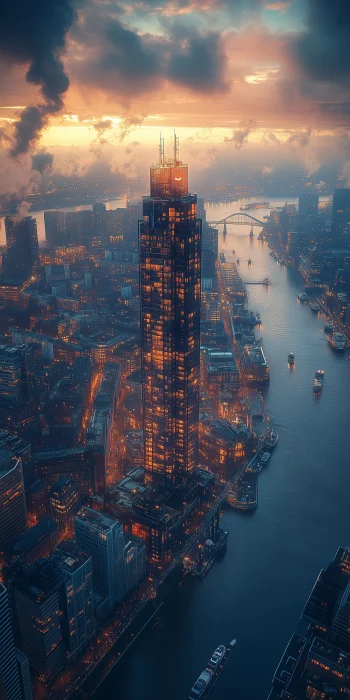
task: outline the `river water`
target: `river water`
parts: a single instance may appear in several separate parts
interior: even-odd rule
[[[240,257],[240,269],[243,280],[259,280],[268,275],[272,282],[271,288],[249,285],[249,307],[261,313],[263,323],[261,333],[271,372],[271,383],[265,394],[269,412],[280,439],[268,466],[259,477],[259,507],[253,514],[243,514],[227,509],[222,520],[224,527],[230,531],[226,557],[214,566],[203,582],[188,579],[172,592],[161,609],[157,624],[143,635],[106,680],[96,696],[96,700],[187,700],[190,689],[216,646],[237,637],[237,647],[211,696],[212,700],[266,700],[274,671],[289,638],[296,628],[306,598],[321,568],[329,563],[339,545],[350,544],[350,468],[348,431],[350,424],[350,364],[346,355],[338,356],[329,348],[323,328],[325,317],[313,315],[308,306],[300,304],[295,295],[303,288],[299,274],[280,265],[271,257],[266,243],[248,237],[249,227],[229,227],[224,249],[228,259]],[[207,205],[207,220],[217,220],[239,209],[241,202],[230,205]],[[312,387],[315,370],[325,369],[325,383],[321,398],[315,400]],[[296,362],[294,371],[287,368],[288,351],[295,352]],[[259,218],[267,212],[251,212]],[[251,257],[251,268],[246,262]]]

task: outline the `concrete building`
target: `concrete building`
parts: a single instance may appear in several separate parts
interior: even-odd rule
[[[0,582],[0,698],[6,700],[29,700],[22,695],[17,663],[16,652],[14,642],[8,598],[8,594],[6,589]]]

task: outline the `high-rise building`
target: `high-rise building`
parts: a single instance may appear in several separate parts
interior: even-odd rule
[[[24,700],[21,690],[20,680],[17,663],[16,653],[13,636],[7,590],[0,582],[0,696],[1,700]]]
[[[45,233],[47,244],[50,249],[61,246],[65,245],[65,217],[64,212],[56,210],[51,211],[45,211],[44,213]]]
[[[59,528],[62,533],[68,533],[74,528],[74,517],[78,511],[80,506],[80,498],[78,486],[69,476],[63,476],[54,483],[51,487],[49,494],[50,513],[57,523]]]
[[[4,399],[12,401],[16,403],[20,401],[23,397],[22,371],[21,362],[21,356],[19,351],[16,347],[1,345],[0,348],[0,396]]]
[[[311,192],[300,194],[299,198],[299,202],[298,213],[307,219],[307,218],[312,217],[316,217],[318,214],[319,194]]]
[[[82,553],[77,553],[67,542],[62,542],[52,560],[59,570],[64,581],[63,610],[64,621],[63,626],[63,633],[66,644],[68,658],[70,662],[86,650],[95,633],[93,602],[92,575],[92,558]]]
[[[51,560],[41,559],[30,565],[19,564],[10,582],[11,595],[21,651],[27,656],[30,665],[45,681],[49,681],[62,671],[66,664],[65,645],[63,638],[62,599],[63,580],[60,571],[52,564]]]
[[[27,526],[27,516],[23,477],[22,462],[5,451],[0,451],[0,553],[4,550],[5,545],[12,539],[22,534],[25,530]]]
[[[5,217],[6,244],[7,248],[3,258],[3,269],[6,276],[13,277],[25,278],[30,275],[37,260],[39,253],[37,229],[36,220],[30,216],[24,217]]]
[[[65,214],[65,223],[66,241],[67,245],[85,245],[90,239],[92,235],[93,225],[93,214],[91,210],[83,210],[85,211],[73,212],[69,212]]]
[[[22,700],[32,700],[32,689],[29,664],[27,657],[18,649],[16,649],[16,657],[19,676],[21,688],[22,696]]]
[[[110,609],[122,600],[125,588],[124,557],[123,559],[124,543],[123,525],[118,521],[100,512],[84,507],[79,512],[75,518],[75,535],[78,549],[92,557],[93,585],[94,590],[108,597]]]
[[[141,342],[143,385],[145,467],[146,479],[171,486],[184,484],[197,467],[198,439],[200,351],[200,312],[201,222],[197,217],[197,197],[188,193],[188,166],[181,163],[178,154],[178,142],[175,136],[173,159],[165,160],[163,143],[161,138],[159,162],[150,169],[150,196],[143,197],[143,220],[140,224],[139,231],[141,319]]]
[[[350,188],[341,188],[335,190],[333,197],[332,220],[332,238],[336,240],[342,239],[344,236],[348,237],[350,233]]]

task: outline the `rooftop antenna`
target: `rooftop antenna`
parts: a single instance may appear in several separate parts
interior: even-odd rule
[[[178,165],[177,164],[179,161],[179,139],[176,135],[175,128],[174,130],[174,165]]]
[[[159,165],[162,166],[164,165],[164,139],[162,136],[162,132],[160,132],[159,151]]]

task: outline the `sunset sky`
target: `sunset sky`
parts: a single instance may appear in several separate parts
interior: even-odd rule
[[[350,54],[348,47],[350,28],[350,3],[343,0],[289,0],[283,1],[241,0],[147,0],[138,2],[121,0],[21,0],[6,6],[0,29],[0,65],[2,77],[0,93],[1,192],[30,168],[30,155],[39,151],[57,152],[53,167],[62,167],[62,154],[72,147],[97,158],[115,149],[142,148],[157,144],[160,128],[168,139],[175,126],[186,151],[198,148],[212,161],[220,152],[248,147],[299,150],[302,158],[317,158],[320,151],[335,154],[347,167],[350,160]]]

